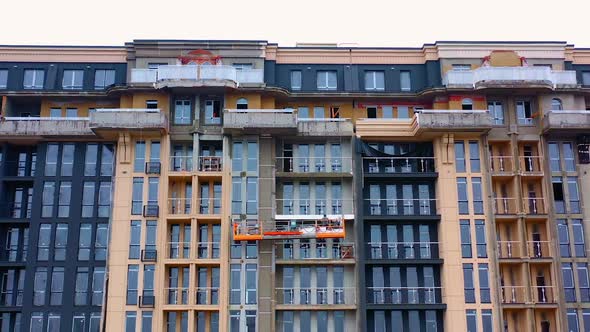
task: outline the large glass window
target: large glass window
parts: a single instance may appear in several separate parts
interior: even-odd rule
[[[110,213],[111,191],[111,182],[100,182],[99,192],[98,199],[98,218],[105,218],[109,217]]]
[[[94,216],[94,210],[95,182],[84,182],[83,186],[82,201],[82,211],[81,213],[83,218],[90,218]]]
[[[174,124],[179,125],[186,125],[190,124],[191,118],[191,100],[175,100],[174,117]]]
[[[141,215],[142,213],[143,199],[143,181],[144,181],[142,177],[135,177],[137,178],[133,178],[132,199],[132,210],[131,214],[134,215]]]
[[[129,259],[140,259],[140,251],[141,229],[141,220],[132,220],[130,225],[130,229],[129,252]]]
[[[564,292],[566,302],[575,302],[576,300],[575,287],[573,274],[572,263],[562,263],[562,272]]]
[[[82,70],[64,70],[63,72],[63,76],[62,85],[63,89],[82,89],[83,87],[83,81],[84,71]]]
[[[294,90],[301,90],[302,86],[302,72],[299,70],[295,70],[297,71],[291,71],[291,78],[290,76],[291,82],[291,89]]]
[[[7,88],[8,76],[8,70],[4,69],[1,69],[0,72],[0,89],[5,89]]]
[[[71,182],[64,182],[66,181],[60,183],[58,203],[58,218],[65,218],[69,217],[70,210],[71,194],[72,187],[71,186]]]
[[[411,89],[411,75],[410,71],[400,71],[400,83],[401,91],[410,91]]]
[[[317,74],[317,89],[320,90],[336,90],[337,88],[337,72],[335,71],[318,71]]]
[[[493,120],[493,124],[497,126],[499,125],[503,125],[504,123],[504,115],[503,106],[501,102],[495,101],[489,101],[488,104],[488,110],[492,116]]]
[[[469,214],[469,204],[467,192],[467,179],[464,177],[459,177],[457,178],[457,182],[458,202],[459,214],[465,215]]]
[[[588,263],[577,263],[577,266],[578,286],[580,293],[580,301],[585,302],[590,302],[590,283],[588,269]]]
[[[471,172],[475,173],[479,173],[481,171],[480,160],[479,145],[477,141],[469,141],[469,145],[470,163]]]
[[[37,261],[47,261],[49,258],[49,254],[51,237],[52,225],[50,224],[41,224],[39,231],[39,237],[37,245]]]
[[[24,73],[24,77],[23,84],[24,89],[43,89],[44,85],[44,80],[45,72],[44,70],[34,69],[25,69]]]
[[[476,238],[477,254],[478,258],[487,258],[486,241],[485,224],[484,220],[476,220],[475,222]]]
[[[90,253],[92,242],[92,224],[88,223],[82,223],[80,226],[79,236],[78,255],[78,260],[83,261],[88,261],[90,257]]]
[[[73,169],[74,157],[75,145],[73,144],[63,144],[62,147],[61,176],[71,176],[72,174]]]
[[[464,289],[465,297],[465,303],[475,303],[475,292],[473,276],[473,264],[463,264]]]
[[[42,211],[41,216],[45,218],[49,218],[53,216],[53,211],[55,196],[54,198],[55,192],[55,182],[45,182],[44,184],[42,202]]]
[[[467,332],[477,332],[477,310],[473,310],[471,309],[466,311],[466,312]]]
[[[101,164],[100,175],[103,176],[109,176],[113,175],[114,148],[114,145],[110,144],[103,144],[102,147],[101,160]]]
[[[77,267],[76,276],[75,292],[74,301],[74,305],[78,306],[87,305],[88,292],[89,280],[89,267]]]
[[[135,311],[127,311],[126,313],[125,328],[125,332],[136,332],[136,328],[137,314]]]
[[[464,142],[462,141],[458,141],[454,143],[455,149],[455,158],[456,172],[458,173],[462,173],[466,171],[465,151]]]
[[[569,212],[572,213],[580,213],[580,204],[579,193],[578,188],[577,177],[567,177],[568,186],[569,202]]]
[[[581,219],[571,219],[571,225],[574,243],[574,252],[576,257],[586,257],[585,246],[585,242],[583,222]]]
[[[115,70],[96,69],[95,71],[94,84],[94,88],[98,90],[103,89],[115,83]]]
[[[460,221],[461,245],[462,257],[465,258],[471,258],[472,256],[471,237],[470,224],[470,220],[467,220],[463,219],[461,220]]]
[[[108,240],[108,225],[105,223],[100,223],[96,225],[96,237],[94,245],[94,257],[95,261],[105,261],[107,252]]]
[[[489,303],[491,302],[491,298],[489,281],[488,264],[479,264],[478,267],[480,294],[480,301],[483,303]]]
[[[557,222],[558,236],[560,253],[561,257],[571,257],[570,244],[567,220],[563,219],[557,219],[556,222]]]
[[[45,305],[45,303],[47,284],[48,272],[47,267],[37,267],[35,272],[33,290],[34,291],[33,298],[33,305],[37,306],[41,306]]]
[[[64,284],[64,267],[54,267],[52,272],[50,294],[50,305],[61,305],[63,296]]]
[[[372,90],[383,91],[384,89],[385,82],[384,81],[384,72],[382,71],[366,71],[365,74],[365,90]]]
[[[135,151],[134,162],[134,172],[143,172],[145,169],[145,162],[146,146],[145,141],[137,141],[135,144],[135,148],[134,153]]]
[[[472,179],[471,177],[472,185],[473,207],[473,213],[479,215],[484,214],[484,206],[482,192],[482,187],[481,178],[479,177],[473,177]]]
[[[66,258],[66,250],[68,238],[68,224],[61,223],[56,226],[54,245],[54,261],[64,261]]]
[[[127,280],[127,284],[126,305],[136,305],[138,300],[138,285],[139,269],[139,265],[135,264],[130,264],[132,265],[128,265]]]

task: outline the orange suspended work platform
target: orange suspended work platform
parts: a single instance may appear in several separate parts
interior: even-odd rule
[[[234,220],[233,225],[234,241],[252,241],[268,239],[284,239],[307,238],[345,238],[344,218],[323,218],[318,220],[299,220],[295,221],[291,220],[279,221],[275,221],[271,223],[265,223],[261,225],[261,222],[256,220]]]

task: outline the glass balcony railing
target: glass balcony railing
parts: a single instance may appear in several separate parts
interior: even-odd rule
[[[278,157],[276,160],[277,171],[289,173],[350,173],[352,170],[352,159],[349,157],[333,157],[329,158],[325,157]]]
[[[352,287],[282,287],[275,289],[277,303],[283,305],[356,305],[356,288]]]
[[[378,260],[383,259],[437,259],[439,250],[439,242],[369,242],[367,245],[367,253],[368,259],[374,259]]]
[[[434,157],[363,157],[363,172],[366,174],[384,174],[407,173],[431,173],[435,172],[435,161]]]
[[[441,293],[442,287],[368,287],[367,302],[373,304],[434,304],[441,303],[442,295]]]
[[[370,216],[432,216],[437,214],[436,199],[424,198],[425,199],[415,198],[411,199],[365,199],[365,215]]]
[[[354,260],[354,246],[352,243],[348,243],[324,241],[301,241],[286,241],[275,243],[275,248],[276,258],[282,260],[306,260],[310,259],[339,260]]]

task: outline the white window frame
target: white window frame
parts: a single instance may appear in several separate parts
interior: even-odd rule
[[[384,91],[385,89],[385,75],[384,71],[366,71],[365,74],[365,90],[370,91]],[[367,82],[372,82],[372,86],[368,86]],[[381,80],[377,80],[379,75]],[[378,83],[382,84],[381,85],[380,87]]]
[[[84,83],[84,70],[78,69],[65,69],[63,72],[62,84],[62,88],[68,90],[79,90],[83,89]],[[70,73],[71,71],[71,78],[70,82],[66,82],[66,73]],[[77,77],[81,75],[81,85],[75,85]]]
[[[301,90],[302,88],[302,71],[300,70],[292,70],[290,74],[290,82],[291,90]],[[298,73],[298,77],[296,77],[297,75]]]
[[[41,69],[25,69],[23,77],[23,85],[24,89],[43,89],[44,87],[45,75],[45,70]],[[26,85],[26,73],[28,72],[32,72],[33,77],[32,78],[32,85]],[[40,78],[41,82],[37,82]]]
[[[325,71],[318,71],[316,77],[317,75],[317,89],[320,90],[337,90],[338,83],[337,82],[338,78],[337,77],[337,71],[327,70]],[[333,86],[330,85],[330,76],[334,74],[334,81],[335,85]]]

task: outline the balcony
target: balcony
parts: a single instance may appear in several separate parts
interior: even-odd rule
[[[210,198],[200,198],[199,214],[204,215],[219,215],[221,212],[221,198],[217,197],[214,197]]]
[[[344,261],[349,261],[354,262],[354,244],[352,243],[330,242],[332,243],[315,241],[316,242],[287,241],[275,243],[275,252],[277,260],[293,261],[294,260],[336,260],[341,263]]]
[[[163,133],[168,130],[168,122],[165,114],[158,109],[120,109],[97,109],[90,113],[89,127],[96,133],[100,135],[117,134],[122,130],[137,130],[145,133],[152,132]]]
[[[514,215],[518,213],[518,203],[516,198],[512,197],[493,197],[494,203],[494,213],[497,215]]]
[[[0,167],[3,168],[3,174],[0,176],[7,177],[15,177],[19,180],[32,180],[35,175],[36,167],[36,156],[33,160],[28,162],[24,160],[14,161],[5,160],[0,162]]]
[[[166,246],[167,250],[166,258],[178,260],[179,259],[191,259],[191,247],[190,242],[168,242]]]
[[[320,219],[325,216],[332,218],[336,218],[344,216],[345,219],[353,219],[353,199],[317,199],[313,200],[307,199],[276,199],[275,217],[277,220],[304,219]]]
[[[529,67],[482,67],[472,70],[451,70],[446,73],[443,78],[443,84],[448,87],[457,88],[472,88],[476,89],[491,88],[510,88],[537,87],[554,89],[558,87],[577,87],[576,71],[559,71],[546,67],[537,67],[531,66]]]
[[[298,118],[297,126],[299,135],[308,136],[346,136],[350,137],[354,134],[353,125],[350,119],[334,118]]]
[[[188,305],[189,299],[189,287],[171,287],[164,289],[166,294],[166,303],[169,305]]]
[[[197,287],[195,290],[195,305],[217,305],[219,301],[219,287]]]
[[[196,247],[197,252],[196,253],[196,257],[199,259],[219,259],[220,255],[220,243],[218,242],[197,242]]]
[[[546,112],[543,118],[543,131],[548,132],[557,132],[566,130],[586,130],[590,129],[590,111],[584,110],[563,110],[559,111],[550,111]]]
[[[168,215],[171,216],[185,215],[189,215],[192,213],[191,206],[191,198],[171,198],[169,199],[168,200]]]
[[[331,158],[323,157],[277,157],[276,160],[277,176],[289,177],[297,174],[305,176],[321,175],[329,177],[331,174],[338,178],[344,174],[342,173],[351,174],[352,172],[352,158],[348,157],[335,157]]]
[[[531,176],[536,177],[543,177],[543,168],[542,164],[544,160],[542,156],[519,156],[520,170],[521,175],[531,177]]]
[[[0,123],[0,135],[5,139],[14,139],[25,138],[29,139],[36,138],[49,138],[86,137],[95,137],[94,133],[89,125],[89,118],[84,117],[74,118],[44,117],[5,117]]]
[[[293,306],[336,305],[356,305],[356,288],[352,287],[292,287],[288,288],[275,288],[277,305]]]
[[[367,302],[371,304],[438,304],[442,303],[442,287],[367,287]]]
[[[181,156],[175,155],[177,156],[171,156],[170,159],[170,170],[168,170],[172,173],[181,172],[192,172],[193,168],[193,157],[191,156]]]
[[[410,198],[406,199],[365,199],[365,216],[437,216],[437,200],[428,198],[421,199],[419,198]]]
[[[493,177],[510,177],[514,175],[515,167],[514,162],[514,158],[511,156],[491,156],[489,162],[490,172]]]
[[[485,110],[423,110],[416,112],[415,116],[417,120],[417,124],[420,131],[426,130],[433,131],[451,131],[458,130],[472,132],[479,132],[491,130],[493,123],[493,121],[489,111]]]
[[[32,208],[31,204],[27,204],[26,201],[21,203],[22,202],[2,203],[0,205],[0,218],[19,219],[24,219],[31,218]]]
[[[365,177],[372,177],[380,175],[396,175],[407,176],[406,173],[436,173],[435,167],[436,161],[434,157],[363,157],[363,172]]]
[[[523,199],[523,203],[524,207],[523,208],[524,213],[528,214],[529,215],[537,215],[546,214],[548,213],[545,207],[544,200],[544,198],[540,197],[524,197]]]
[[[367,258],[373,260],[402,260],[439,259],[439,242],[369,242],[367,245]]]
[[[523,257],[521,247],[521,241],[505,241],[499,240],[501,241],[497,241],[498,259],[518,259]]]
[[[199,156],[199,171],[202,172],[218,172],[222,171],[222,157],[216,156]]]
[[[527,298],[528,299],[526,291],[527,291],[526,286],[501,286],[500,291],[501,289],[501,302],[504,304],[523,304],[528,302]]]
[[[223,129],[224,133],[232,134],[247,133],[270,134],[295,134],[297,131],[297,116],[292,109],[249,109],[245,110],[231,109],[224,110]]]
[[[340,238],[345,238],[345,223],[344,219],[338,218],[324,218],[317,220],[293,220],[269,222],[247,221],[235,220],[233,224],[233,231],[234,241],[252,241],[268,239],[327,239],[331,238],[336,239]]]
[[[551,243],[548,241],[527,241],[527,251],[530,258],[535,259],[552,258],[551,251]]]
[[[133,68],[131,71],[131,84],[156,84],[157,88],[168,87],[229,87],[236,88],[240,85],[249,84],[261,85],[264,84],[264,73],[263,69],[245,69],[239,70],[232,66],[212,65],[164,65],[154,69],[147,69]]]
[[[539,304],[553,304],[557,303],[558,294],[556,292],[556,288],[553,286],[532,286],[532,299],[534,303]]]

